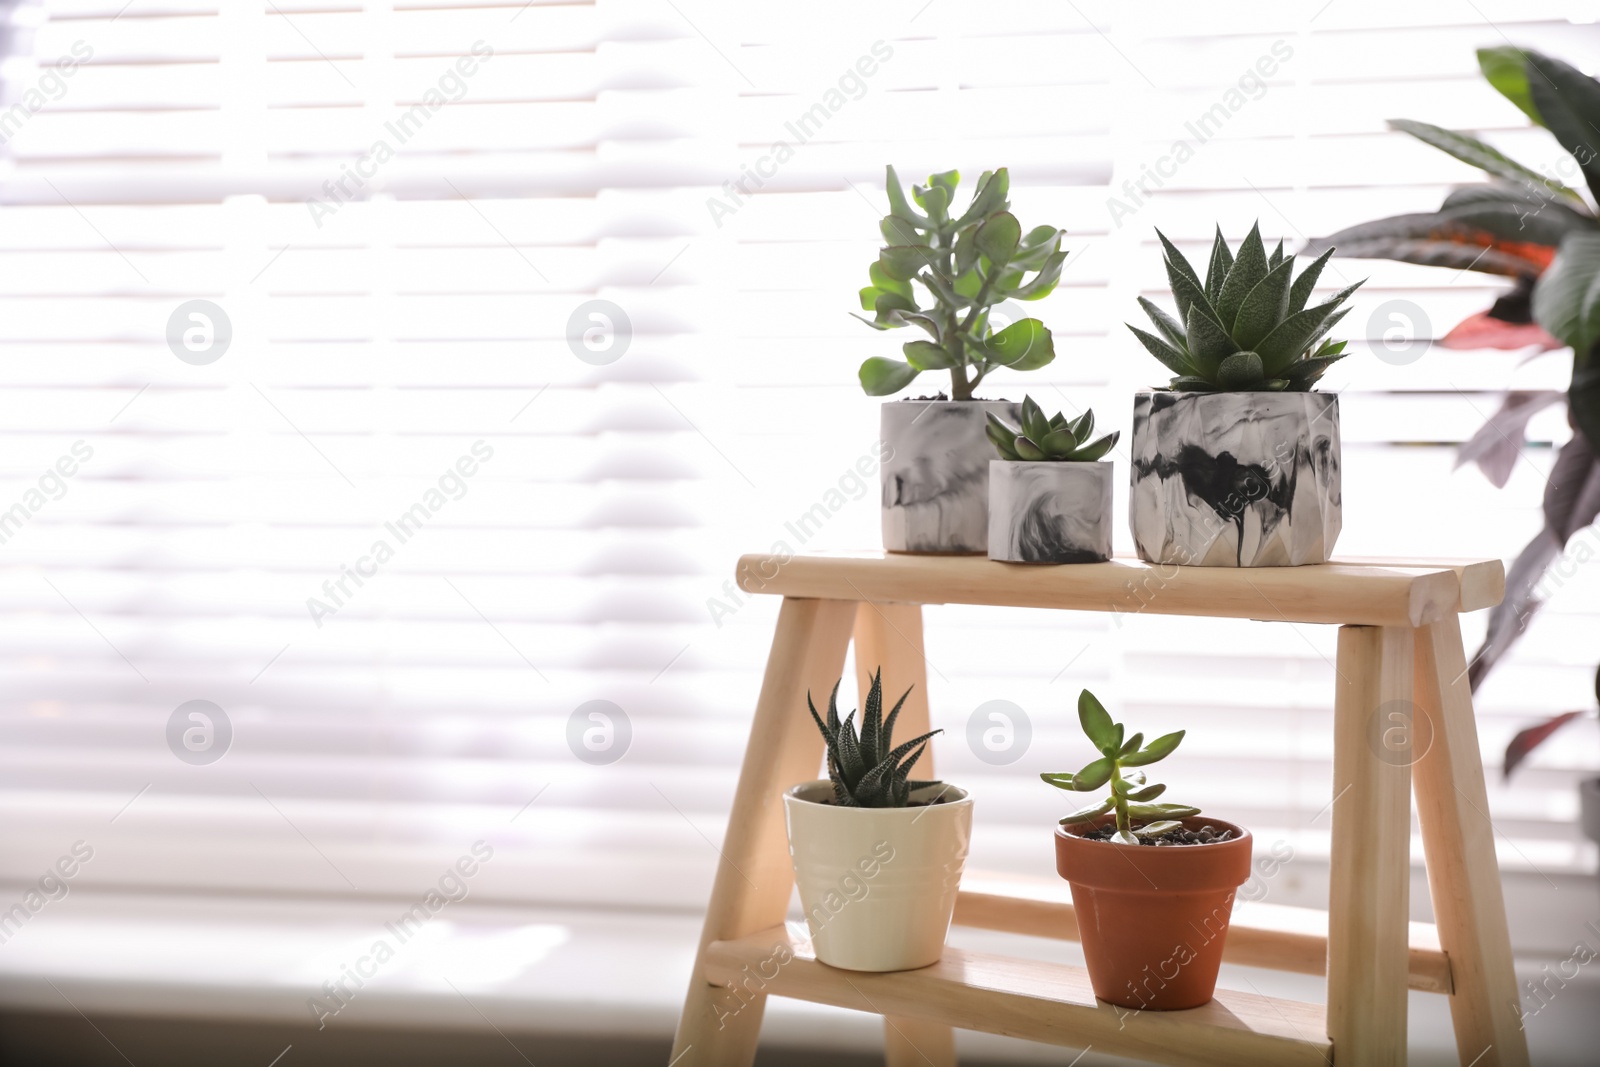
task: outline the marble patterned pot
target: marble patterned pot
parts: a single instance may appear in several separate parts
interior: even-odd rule
[[[1135,394],[1133,423],[1130,522],[1139,558],[1163,564],[1241,567],[1294,566],[1327,562],[1341,530],[1340,433],[1337,395],[1317,392],[1263,392],[1217,393],[1151,392]]]
[[[962,554],[983,554],[987,549],[989,463],[997,454],[986,433],[986,414],[991,412],[1014,425],[1020,420],[1019,404],[1005,401],[886,401],[881,408],[882,461],[881,466],[883,545],[891,552]]]
[[[940,960],[953,912],[970,840],[973,801],[965,790],[940,782],[912,792],[912,802],[942,799],[940,803],[898,808],[849,808],[830,804],[834,789],[828,780],[815,780],[789,788],[783,798],[797,888],[817,959],[828,965],[853,970],[882,972],[926,967]]]
[[[989,559],[1009,562],[1055,564],[1101,562],[1110,559],[1114,465],[1109,462],[1025,462],[995,460],[990,463],[988,549]]]

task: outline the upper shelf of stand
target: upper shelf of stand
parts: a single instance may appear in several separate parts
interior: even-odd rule
[[[1314,566],[1246,568],[1180,567],[1119,558],[1105,563],[1050,566],[994,562],[980,556],[942,556],[870,552],[797,555],[755,554],[740,557],[736,580],[743,591],[806,598],[929,604],[950,603],[1238,618],[1305,623],[1422,626],[1453,612],[1471,611],[1499,604],[1504,592],[1504,570],[1500,560],[1451,560],[1351,558]]]

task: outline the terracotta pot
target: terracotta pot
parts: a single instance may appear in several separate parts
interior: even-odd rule
[[[1156,847],[1087,840],[1058,826],[1055,841],[1058,873],[1069,882],[1095,997],[1110,1003],[1142,1010],[1176,1010],[1197,1007],[1212,1000],[1236,890],[1251,874],[1251,836],[1243,827],[1201,814],[1181,821],[1189,828],[1233,829],[1236,839],[1216,844]],[[1092,825],[1105,825],[1110,815]]]
[[[943,803],[906,808],[848,808],[820,802],[834,794],[830,781],[820,780],[796,785],[783,795],[797,886],[817,959],[830,966],[861,971],[893,971],[929,966],[941,958],[969,845],[973,802],[966,791],[943,783],[912,792],[913,801],[943,795]]]

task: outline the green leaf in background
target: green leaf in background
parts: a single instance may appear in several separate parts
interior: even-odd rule
[[[1476,54],[1481,72],[1489,83],[1536,124],[1544,124],[1534,104],[1528,82],[1527,69],[1527,53],[1521,49],[1510,45],[1478,49]]]
[[[1600,335],[1600,233],[1573,233],[1563,241],[1555,258],[1533,291],[1532,303],[1535,320],[1551,335],[1571,346],[1579,356],[1587,356]]]
[[[907,386],[921,372],[907,363],[882,357],[870,357],[862,363],[858,373],[859,380],[865,393],[872,396],[884,396],[894,394]]]
[[[1575,191],[1556,181],[1526,167],[1470,135],[1415,120],[1396,119],[1388,121],[1389,128],[1407,133],[1460,160],[1496,176],[1534,191],[1547,190],[1553,195],[1564,196],[1582,205],[1582,197]]]
[[[1565,62],[1533,52],[1527,52],[1528,83],[1534,104],[1546,127],[1578,162],[1592,194],[1600,201],[1600,153],[1596,152],[1597,132],[1600,128],[1600,83]]]

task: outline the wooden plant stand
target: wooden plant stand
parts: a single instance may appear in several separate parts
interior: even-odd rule
[[[979,558],[871,555],[779,557],[743,556],[736,579],[743,590],[784,596],[671,1063],[676,1067],[751,1064],[767,995],[792,997],[884,1015],[889,1065],[955,1065],[953,1026],[1169,1064],[1376,1067],[1405,1063],[1408,988],[1449,995],[1461,1065],[1519,1067],[1528,1063],[1458,615],[1498,603],[1505,583],[1500,561],[1358,560],[1301,568],[1232,569],[1159,567],[1131,561],[1056,567],[1015,566]],[[914,686],[896,733],[907,737],[929,729],[921,605],[943,603],[1169,614],[1338,625],[1330,912],[1259,904],[1234,917],[1225,957],[1234,963],[1328,976],[1327,1007],[1219,989],[1212,1004],[1184,1012],[1131,1012],[1096,1000],[1082,968],[952,949],[933,967],[873,975],[829,968],[789,937],[784,922],[793,884],[781,799],[783,789],[818,775],[824,744],[805,710],[805,693],[827,693],[839,676],[853,636],[859,673],[881,664],[886,693]],[[969,871],[954,915],[957,924],[1067,939],[1079,936],[1066,885],[980,881]],[[1413,788],[1437,926],[1408,922],[1410,821]],[[1413,712],[1412,729],[1385,730],[1397,707]],[[1382,759],[1371,740],[1384,736]]]

